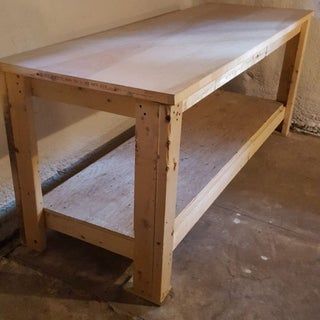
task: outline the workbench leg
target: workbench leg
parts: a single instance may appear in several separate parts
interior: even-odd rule
[[[171,289],[171,278],[174,224],[176,205],[177,182],[179,165],[179,158],[182,114],[180,108],[176,106],[166,106],[148,102],[142,102],[137,106],[136,115],[136,146],[135,169],[135,194],[134,217],[135,246],[134,253],[134,270],[133,289],[134,293],[156,304],[161,304]]]
[[[282,126],[282,133],[284,136],[288,136],[290,128],[292,122],[292,118],[297,92],[298,85],[301,72],[302,63],[307,41],[309,28],[310,24],[310,20],[307,20],[302,26],[301,32],[289,41],[286,46],[283,64],[277,97],[277,100],[282,103],[286,106],[286,111],[284,120]]]
[[[15,192],[17,205],[17,210],[21,210],[22,216],[22,225],[21,232],[23,242],[30,248],[34,250],[41,251],[45,249],[46,243],[45,228],[43,212],[43,203],[40,178],[39,179],[38,164],[37,143],[33,123],[32,101],[30,80],[21,76],[12,74],[5,74],[9,102],[5,109],[5,116],[9,149],[12,172]]]

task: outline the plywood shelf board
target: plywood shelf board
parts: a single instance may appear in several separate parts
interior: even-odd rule
[[[220,82],[218,87],[224,83],[223,77],[229,73],[226,82],[244,70],[240,67],[248,68],[294,36],[294,32],[299,32],[299,28],[304,21],[310,17],[312,11],[272,8],[258,8],[247,6],[216,4],[206,4],[193,8],[174,12],[100,33],[1,59],[2,70],[57,82],[122,94],[169,104],[174,104],[182,101],[214,81]]]
[[[184,113],[183,121],[177,203],[177,216],[196,196],[224,167],[267,121],[282,107],[281,103],[222,91],[218,91],[191,109]],[[134,156],[135,142],[132,138],[96,162],[55,189],[44,197],[46,211],[65,215],[69,218],[86,222],[122,235],[126,237],[134,237],[133,224]]]

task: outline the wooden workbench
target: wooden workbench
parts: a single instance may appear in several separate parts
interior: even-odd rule
[[[173,251],[233,178],[276,128],[281,124],[283,134],[288,135],[309,24],[312,12],[298,10],[261,8],[231,5],[206,4],[195,8],[171,13],[122,27],[3,59],[0,67],[5,73],[9,101],[5,114],[17,205],[21,210],[23,223],[22,234],[25,245],[40,252],[46,248],[46,228],[53,229],[131,258],[134,262],[133,293],[159,305],[169,293]],[[37,147],[32,120],[31,96],[65,102],[136,118],[136,136],[132,138],[43,197],[38,171]],[[273,101],[216,90],[283,45],[286,49],[277,98]]]

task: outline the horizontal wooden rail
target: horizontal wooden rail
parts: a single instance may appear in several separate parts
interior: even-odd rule
[[[123,96],[101,91],[58,83],[45,80],[31,79],[32,95],[38,97],[55,101],[87,107],[98,110],[135,118],[135,106],[136,102],[134,98],[132,97]]]
[[[251,67],[259,62],[278,49],[295,36],[301,32],[301,24],[297,23],[286,30],[282,31],[270,39],[269,39],[255,48],[246,53],[242,56],[228,64],[227,64],[209,76],[207,80],[202,80],[202,83],[208,83],[202,87],[196,88],[192,87],[184,91],[183,94],[178,94],[175,98],[175,103],[178,103],[182,105],[182,110],[185,111],[197,104],[200,101]],[[186,91],[190,91],[188,95],[187,96]],[[201,84],[196,84],[196,86],[201,86]],[[184,98],[186,95],[188,98]]]
[[[129,258],[133,258],[134,239],[126,236],[80,220],[71,218],[66,216],[62,214],[57,213],[48,209],[44,209],[46,227],[53,230],[60,232],[79,239],[105,249]]]
[[[254,154],[262,145],[283,120],[285,112],[285,109],[282,105],[256,133],[239,151],[219,172],[175,219],[174,234],[174,248],[176,248],[183,239],[221,193],[236,175],[244,166]]]

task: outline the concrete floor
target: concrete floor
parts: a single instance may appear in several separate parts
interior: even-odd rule
[[[20,246],[0,260],[0,320],[75,319],[151,319],[182,319],[186,320],[227,319],[319,319],[320,309],[320,139],[302,135],[293,134],[287,139],[275,134],[267,142],[208,211],[175,251],[173,277],[173,289],[162,308],[152,306],[132,296],[122,288],[130,276],[130,261],[124,258],[74,239],[55,233],[50,233],[48,249],[41,255],[33,253]]]

